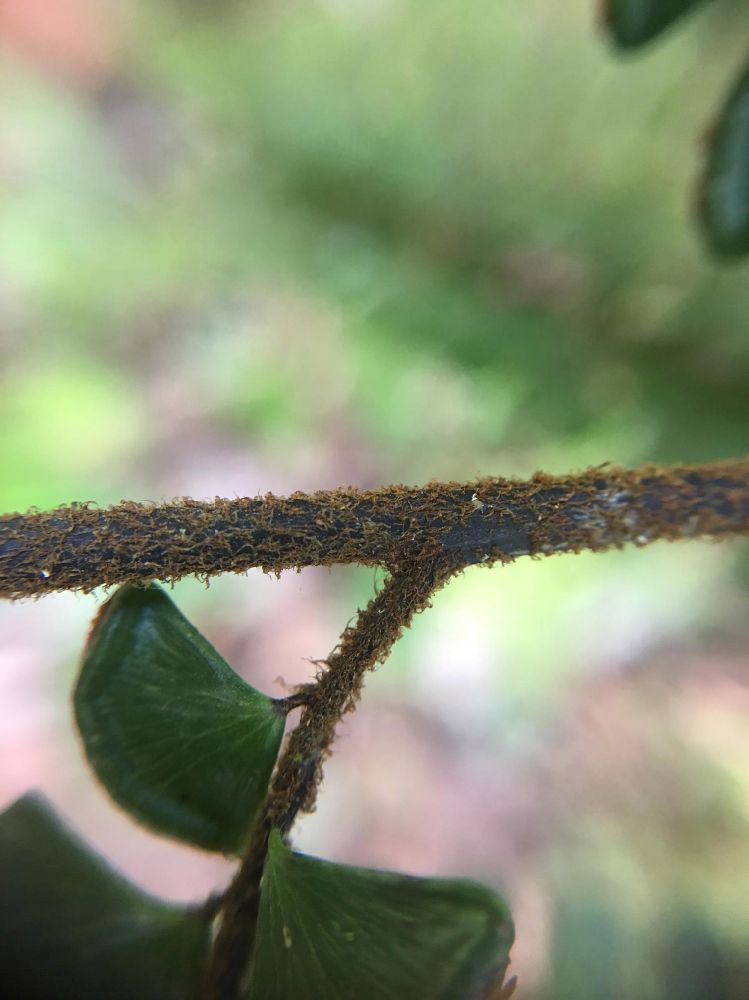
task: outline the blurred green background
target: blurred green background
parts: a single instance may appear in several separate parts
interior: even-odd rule
[[[571,470],[600,462],[703,461],[749,453],[749,269],[709,260],[692,225],[690,204],[700,166],[699,140],[744,57],[749,37],[739,2],[717,4],[636,59],[617,59],[596,30],[592,0],[527,0],[521,5],[475,0],[149,0],[4,0],[0,5],[0,511],[78,501],[236,495]],[[299,825],[298,847],[327,857],[418,872],[474,875],[505,890],[516,914],[518,997],[547,1000],[749,997],[749,655],[747,546],[687,543],[470,570],[444,590],[370,682],[361,708],[343,727],[318,811]],[[2,804],[38,784],[97,845],[140,882],[175,898],[197,898],[228,877],[227,866],[138,832],[95,788],[75,743],[66,702],[87,625],[103,595],[63,595],[1,607]],[[238,670],[270,693],[307,678],[376,583],[377,573],[348,568],[177,585],[176,600]]]

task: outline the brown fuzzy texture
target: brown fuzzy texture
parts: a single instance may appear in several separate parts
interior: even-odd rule
[[[351,563],[391,566],[426,553],[442,554],[464,565],[510,561],[519,556],[609,549],[630,542],[641,545],[656,540],[749,533],[749,458],[700,466],[646,467],[631,471],[604,466],[568,476],[535,475],[527,481],[485,477],[470,483],[433,483],[421,488],[396,486],[370,491],[347,488],[311,494],[202,502],[187,499],[159,505],[124,502],[107,510],[81,503],[44,512],[0,516],[0,597],[12,599],[60,590],[87,590],[129,581],[174,580],[191,573],[204,578],[223,572],[243,572],[255,566],[271,572],[306,566]]]
[[[313,810],[322,772],[322,762],[329,752],[337,726],[343,715],[354,708],[359,698],[365,674],[384,659],[414,615],[428,606],[431,595],[456,571],[455,562],[441,558],[428,558],[404,564],[393,572],[380,591],[359,614],[354,625],[347,627],[316,681],[301,690],[305,705],[299,724],[292,732],[278,764],[270,790],[239,870],[223,901],[220,927],[215,941],[207,995],[212,1000],[233,1000],[236,996],[252,948],[259,906],[260,884],[270,830],[275,827],[286,834],[299,810]]]
[[[313,809],[323,766],[342,716],[356,706],[366,672],[385,658],[414,614],[426,607],[432,594],[452,575],[470,564],[512,561],[519,556],[609,549],[630,542],[641,545],[657,540],[749,534],[749,459],[698,466],[646,467],[631,471],[602,466],[576,475],[553,477],[538,473],[527,482],[489,477],[468,484],[433,483],[419,489],[397,486],[374,491],[343,489],[306,495],[200,502],[185,500],[159,506],[124,502],[105,511],[87,504],[0,518],[0,597],[15,598],[68,589],[86,590],[128,581],[173,580],[191,573],[206,578],[217,573],[258,567],[274,572],[293,567],[350,563],[387,566],[392,573],[382,589],[346,630],[315,681],[277,704],[284,711],[303,705],[300,722],[289,738],[236,877],[216,907],[219,921],[206,992],[210,1000],[236,1000],[252,951],[268,837],[274,826],[286,835],[298,811]],[[505,997],[515,988],[512,979],[498,994]]]

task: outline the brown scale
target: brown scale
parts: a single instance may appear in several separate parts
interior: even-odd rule
[[[343,489],[306,495],[198,502],[186,499],[159,506],[126,502],[103,511],[89,503],[0,517],[0,596],[14,598],[65,589],[86,589],[130,581],[173,580],[190,573],[201,577],[258,567],[273,573],[300,566],[351,563],[386,566],[390,576],[320,667],[315,680],[276,704],[283,712],[302,706],[301,719],[286,743],[236,877],[223,897],[212,902],[218,913],[218,927],[206,989],[212,1000],[236,998],[254,939],[263,867],[272,827],[286,835],[298,811],[313,810],[322,773],[340,719],[357,705],[366,673],[384,659],[414,615],[427,607],[434,592],[468,565],[511,561],[518,557],[647,544],[656,540],[749,533],[749,459],[698,466],[646,467],[633,471],[600,466],[570,477],[537,474],[527,481],[485,477],[472,483],[430,483],[422,488],[396,486],[374,491]],[[495,996],[508,997],[514,988],[514,980],[493,990]]]
[[[642,545],[656,540],[746,533],[749,529],[749,458],[697,466],[645,467],[633,471],[602,466],[569,476],[549,476],[539,473],[526,481],[487,477],[471,483],[430,483],[421,488],[394,486],[372,491],[348,488],[314,493],[202,502],[183,499],[160,505],[125,502],[103,510],[87,503],[0,517],[0,597],[17,598],[59,590],[87,590],[130,581],[173,581],[190,574],[206,579],[221,572],[243,572],[255,566],[272,573],[305,566],[352,563],[390,567],[428,553],[443,554],[463,565],[512,561],[519,556],[609,549],[630,542]]]

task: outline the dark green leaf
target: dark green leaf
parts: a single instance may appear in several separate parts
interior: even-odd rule
[[[92,767],[115,801],[150,828],[210,850],[239,854],[253,818],[265,794],[283,733],[284,719],[271,700],[246,684],[184,617],[161,588],[125,586],[102,609],[87,646],[74,698],[77,723]]]
[[[338,865],[289,851],[274,830],[264,873],[254,959],[249,975],[248,995],[254,1000],[352,1000],[475,1000],[486,997],[502,980],[514,934],[512,921],[504,903],[489,889],[467,880],[415,878],[392,873]]]
[[[198,996],[208,953],[210,924],[201,914],[161,902],[129,884],[63,826],[41,796],[25,795],[0,816],[0,994],[25,1000],[183,1000]]]
[[[749,65],[733,89],[710,137],[708,160],[700,195],[700,207],[703,225],[707,240],[716,253],[726,256],[740,256],[749,252]]]
[[[603,0],[603,17],[605,25],[615,44],[620,48],[625,49],[639,47],[657,36],[682,16],[701,3],[710,2],[710,0]]]

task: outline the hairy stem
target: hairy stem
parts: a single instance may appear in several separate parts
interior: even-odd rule
[[[381,590],[359,614],[354,625],[346,628],[338,645],[327,660],[315,683],[304,687],[305,705],[298,725],[292,732],[280,760],[259,820],[255,826],[241,866],[224,899],[209,977],[208,997],[212,1000],[235,1000],[253,945],[259,905],[260,885],[270,830],[275,827],[287,833],[299,810],[310,811],[314,806],[324,760],[334,738],[336,728],[343,715],[355,707],[359,697],[365,673],[384,659],[414,614],[426,607],[432,594],[456,571],[456,562],[439,555],[414,559],[395,567]]]
[[[700,466],[646,467],[634,471],[603,467],[568,476],[534,475],[528,482],[491,477],[468,483],[432,483],[422,488],[390,487],[372,491],[342,489],[312,494],[203,502],[184,500],[158,505],[125,502],[105,510],[85,504],[0,517],[0,597],[13,598],[148,579],[175,580],[190,573],[205,577],[228,571],[242,572],[254,566],[273,572],[295,567],[349,563],[388,566],[428,550],[456,559],[464,565],[511,560],[519,556],[606,549],[630,542],[642,544],[659,539],[749,533],[749,458]]]

